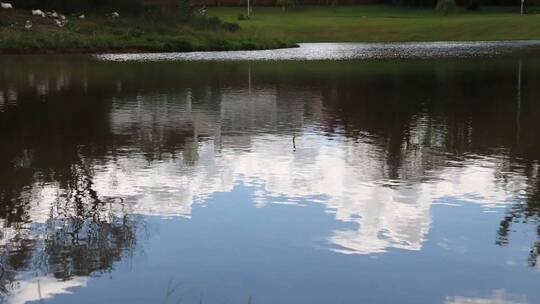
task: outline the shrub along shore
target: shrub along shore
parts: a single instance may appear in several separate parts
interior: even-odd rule
[[[69,23],[60,28],[51,17],[32,16],[31,11],[16,9],[0,9],[0,53],[84,53],[107,52],[162,52],[228,50],[247,50],[291,47],[300,42],[380,42],[403,41],[463,41],[540,39],[540,15],[534,14],[535,8],[528,8],[526,16],[519,16],[519,7],[484,7],[477,11],[468,11],[459,8],[446,16],[433,9],[419,9],[396,7],[388,5],[364,5],[360,6],[314,6],[254,7],[250,18],[246,20],[244,7],[211,7],[202,15],[194,7],[188,16],[174,12],[152,12],[138,15],[121,13],[119,18],[113,18],[110,12],[86,13],[82,19],[80,13],[67,16]],[[28,19],[31,29],[24,29]]]

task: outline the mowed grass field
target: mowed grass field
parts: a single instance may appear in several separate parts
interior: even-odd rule
[[[287,38],[295,42],[374,42],[397,41],[459,41],[540,39],[540,14],[530,13],[520,17],[518,6],[512,7],[484,7],[479,11],[467,11],[460,8],[454,14],[445,17],[433,9],[423,9],[403,8],[386,5],[363,5],[359,6],[299,6],[295,8],[289,7],[284,11],[279,7],[253,7],[251,20],[237,21],[238,14],[247,12],[245,7],[213,7],[209,9],[209,14],[217,16],[225,20],[238,22],[242,28],[252,30],[262,34],[270,33],[274,36]],[[536,8],[528,8],[528,12],[534,12]]]

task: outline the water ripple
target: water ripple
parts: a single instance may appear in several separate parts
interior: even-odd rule
[[[489,56],[508,54],[516,51],[540,47],[540,40],[533,40],[529,41],[490,41],[468,42],[415,42],[393,43],[301,43],[298,48],[291,48],[271,50],[245,51],[188,52],[180,53],[152,53],[130,54],[109,54],[95,55],[99,60],[110,61],[196,61],[263,61],[286,60],[302,61],[309,60],[339,60],[362,59],[421,58],[462,57]]]

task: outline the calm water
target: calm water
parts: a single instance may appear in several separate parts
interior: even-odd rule
[[[0,291],[2,302],[11,303],[354,303],[468,304],[540,303],[540,221],[540,55],[528,54],[495,57],[318,61],[142,62],[102,57],[0,57]]]

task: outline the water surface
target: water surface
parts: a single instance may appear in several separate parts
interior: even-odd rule
[[[95,56],[101,60],[122,62],[127,61],[143,61],[147,62],[154,61],[299,61],[372,59],[403,59],[407,58],[422,59],[452,57],[456,58],[501,56],[518,52],[533,52],[538,53],[540,49],[540,40],[490,41],[434,42],[372,43],[300,43],[297,48],[286,48],[274,50],[242,51],[194,52],[170,53],[115,54],[103,54]]]
[[[103,57],[0,56],[0,292],[5,303],[531,303],[540,303],[539,275],[540,141],[540,57],[530,53],[498,57],[316,61],[164,62],[108,61]]]

